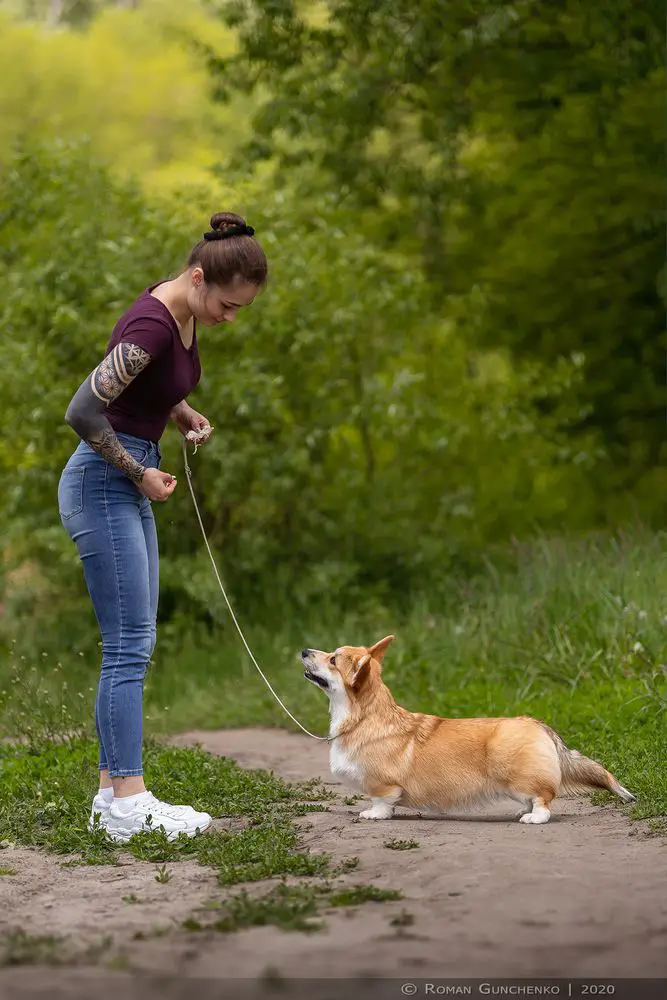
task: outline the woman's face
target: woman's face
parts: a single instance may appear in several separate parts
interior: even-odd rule
[[[214,285],[205,283],[202,268],[194,267],[191,276],[191,284],[188,297],[188,306],[198,323],[207,326],[213,326],[227,322],[233,322],[239,309],[252,303],[258,291],[258,286],[248,282],[238,275],[228,285]]]

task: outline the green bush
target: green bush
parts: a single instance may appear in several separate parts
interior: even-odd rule
[[[192,399],[216,427],[212,441],[192,459],[195,485],[211,541],[234,593],[250,607],[282,617],[287,609],[333,595],[343,608],[390,600],[445,577],[452,565],[475,563],[486,545],[543,528],[587,523],[586,477],[596,461],[593,441],[586,452],[566,439],[578,366],[565,360],[546,373],[535,364],[511,371],[500,357],[473,355],[457,325],[426,310],[423,280],[409,262],[375,247],[341,217],[332,198],[313,205],[299,198],[297,173],[291,195],[255,180],[230,191],[230,208],[241,208],[253,222],[270,259],[271,283],[235,326],[201,331],[202,383]],[[0,177],[3,241],[0,256],[0,319],[4,333],[0,386],[4,423],[11,431],[0,445],[0,476],[8,486],[0,501],[0,515],[6,528],[4,595],[5,622],[36,615],[49,628],[54,650],[73,649],[95,630],[75,552],[59,522],[56,495],[59,473],[77,440],[62,419],[70,396],[102,355],[115,320],[147,284],[176,273],[214,208],[206,191],[189,191],[169,204],[112,179],[84,145],[33,145],[18,151]],[[164,622],[179,612],[211,620],[225,614],[206,558],[182,472],[179,435],[171,428],[164,439],[164,467],[181,477],[176,496],[157,511],[162,552],[161,615]],[[549,415],[536,416],[547,398]]]

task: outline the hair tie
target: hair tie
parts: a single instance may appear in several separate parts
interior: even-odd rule
[[[235,236],[240,236],[244,235],[251,236],[255,235],[255,229],[251,226],[244,224],[242,225],[235,225],[222,230],[215,230],[204,233],[204,239],[208,241],[223,240]]]

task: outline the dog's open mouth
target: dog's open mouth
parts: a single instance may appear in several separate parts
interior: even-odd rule
[[[307,668],[306,668],[304,672],[304,677],[318,685],[324,689],[328,688],[328,682],[323,678],[313,673]]]

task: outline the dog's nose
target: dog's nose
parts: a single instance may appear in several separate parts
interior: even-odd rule
[[[306,648],[302,650],[301,655],[302,658],[306,658],[310,655],[310,650]]]

